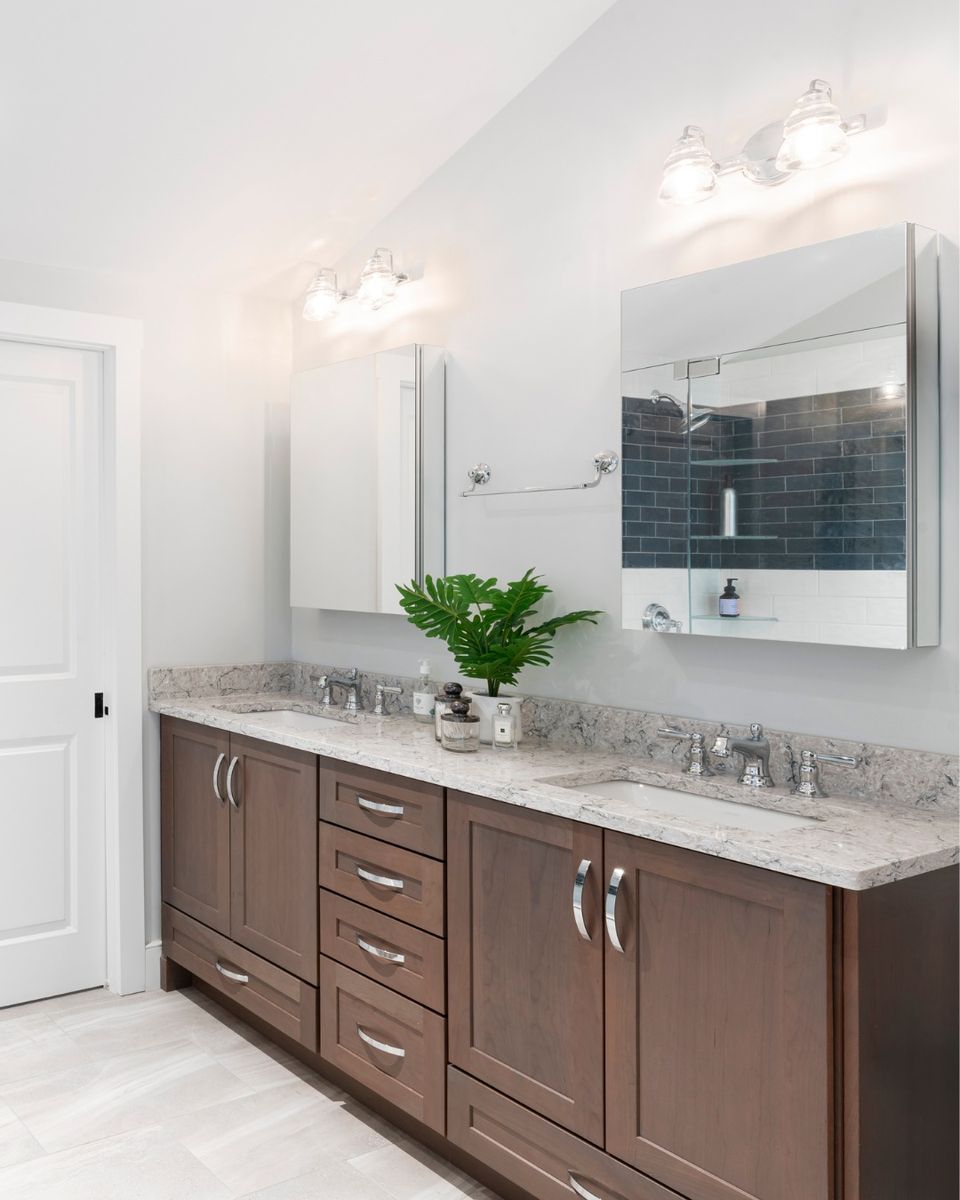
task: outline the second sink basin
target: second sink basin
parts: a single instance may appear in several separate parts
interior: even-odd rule
[[[720,825],[760,832],[774,832],[817,824],[816,818],[730,801],[683,792],[626,779],[614,779],[593,783],[562,784],[583,792],[612,799],[629,801],[638,807]]]

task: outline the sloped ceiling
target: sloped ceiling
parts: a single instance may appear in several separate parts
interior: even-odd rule
[[[332,262],[466,141],[608,8],[611,0],[161,0],[46,0],[6,5],[0,42],[0,258],[105,271],[174,275],[200,286],[249,289],[301,262]]]

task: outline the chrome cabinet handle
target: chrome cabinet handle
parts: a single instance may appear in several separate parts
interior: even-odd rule
[[[625,872],[623,868],[615,868],[612,872],[608,886],[605,901],[605,922],[609,940],[614,949],[621,953],[625,952],[618,934],[616,916],[617,902],[619,891]]]
[[[393,817],[399,817],[403,816],[405,810],[403,805],[394,805],[373,801],[357,794],[356,800],[359,807],[383,815]]]
[[[358,1036],[367,1044],[377,1050],[397,1058],[405,1058],[406,1052],[403,1048],[394,1046],[380,1041],[370,1035],[357,1023],[356,1029]]]
[[[249,983],[249,975],[233,971],[222,965],[218,959],[215,964],[216,970],[223,976],[233,981],[243,984]]]
[[[356,869],[356,873],[359,878],[386,888],[398,891],[403,891],[405,882],[401,879],[397,879],[380,875],[367,870],[357,864]]]
[[[233,793],[232,786],[233,776],[239,761],[236,755],[231,760],[228,767],[226,779],[226,789],[229,802],[235,810],[239,811],[239,804]]]
[[[587,941],[591,941],[591,936],[586,926],[583,914],[583,892],[588,873],[591,867],[591,860],[585,858],[580,862],[574,881],[572,903],[575,923],[580,936]]]
[[[219,788],[219,775],[222,764],[226,756],[224,752],[220,752],[213,767],[212,780],[213,790],[216,797],[219,802],[223,803],[224,799]]]
[[[584,1200],[601,1200],[601,1197],[587,1190],[576,1178],[572,1172],[568,1172],[568,1182],[573,1191]]]
[[[356,944],[363,950],[371,956],[387,961],[400,964],[405,963],[405,955],[378,947],[367,941],[360,934],[356,934]]]

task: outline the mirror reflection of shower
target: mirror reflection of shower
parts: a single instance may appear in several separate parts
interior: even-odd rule
[[[707,423],[714,414],[714,410],[692,407],[689,415],[677,399],[670,394],[662,392],[652,388],[650,398],[658,410],[663,409],[669,411],[672,416],[681,417],[680,431],[684,433],[688,432],[693,433]]]

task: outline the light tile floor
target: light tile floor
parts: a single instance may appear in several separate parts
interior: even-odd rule
[[[306,1200],[497,1200],[490,1192],[437,1157],[190,988],[176,993],[153,992],[122,998],[97,990],[0,1010],[0,1200]]]

